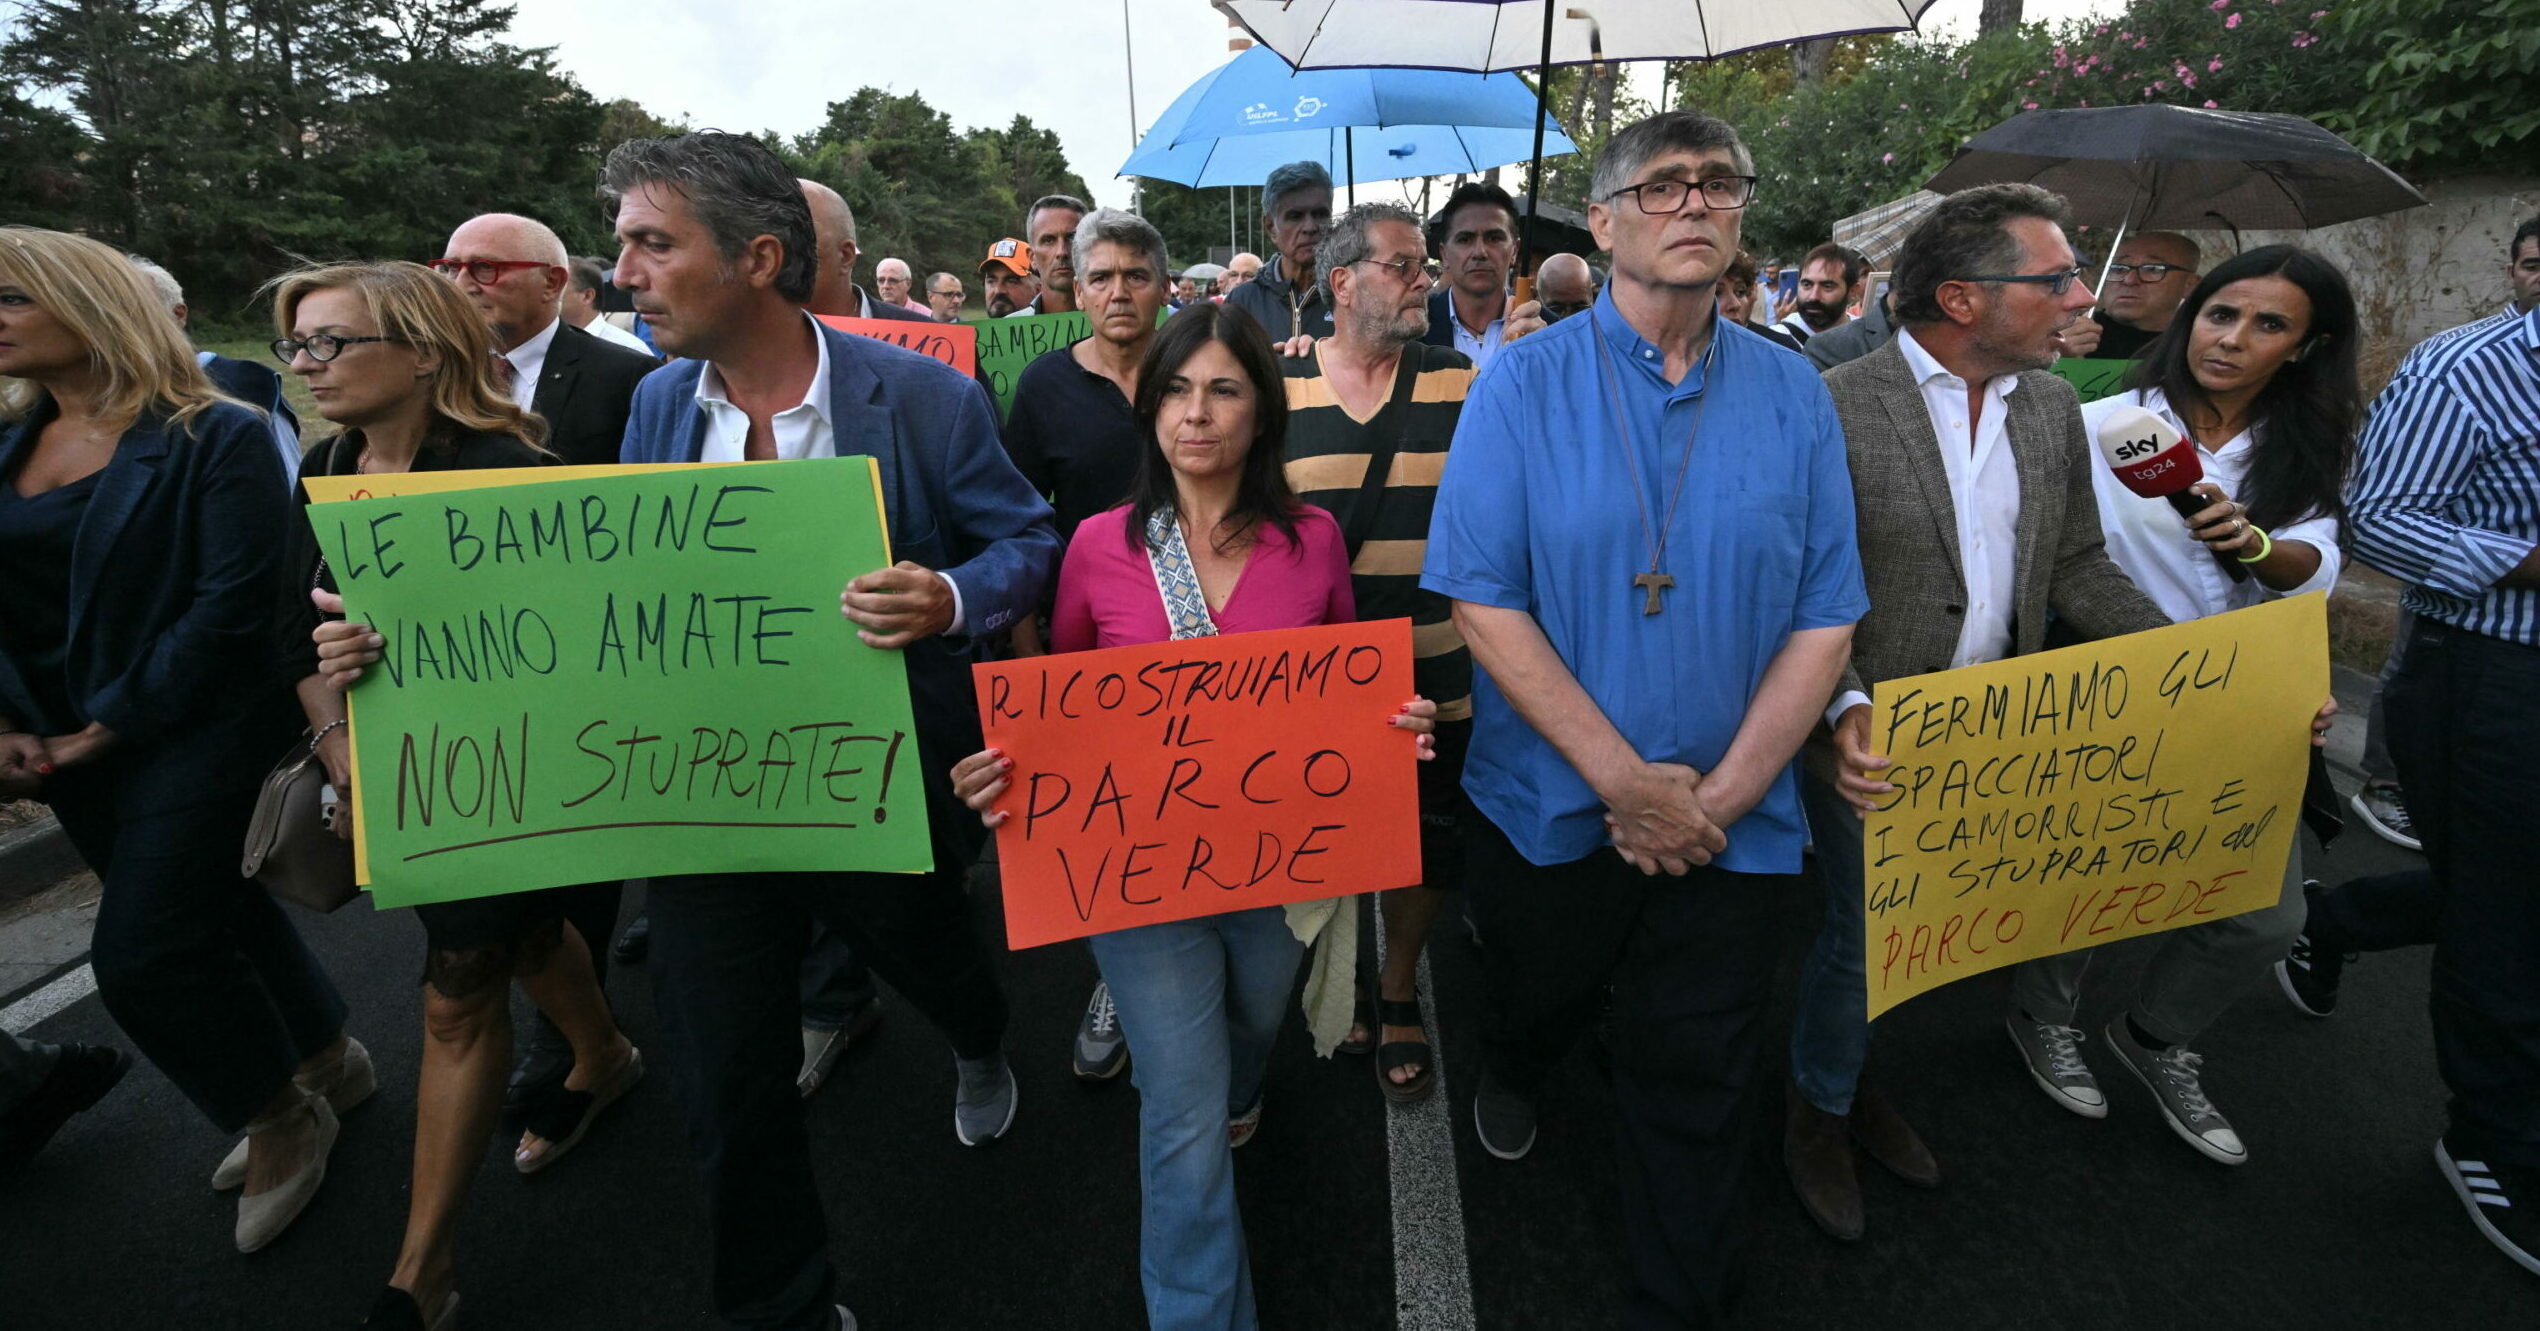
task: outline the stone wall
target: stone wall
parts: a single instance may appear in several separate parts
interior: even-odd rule
[[[2509,302],[2506,247],[2516,227],[2540,211],[2540,176],[2521,174],[2460,176],[2419,183],[2430,206],[2305,232],[2245,231],[2238,238],[2243,249],[2279,242],[2304,243],[2337,261],[2354,285],[2367,341],[2364,363],[2371,382],[2377,384],[2405,349],[2432,334],[2493,313]],[[2229,232],[2192,232],[2210,258],[2234,252]]]

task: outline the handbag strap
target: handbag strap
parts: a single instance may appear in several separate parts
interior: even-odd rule
[[[1161,596],[1173,640],[1217,636],[1218,630],[1209,611],[1173,506],[1161,506],[1149,515],[1146,525],[1146,544],[1150,565]]]
[[[1371,534],[1377,508],[1395,457],[1403,444],[1408,442],[1410,412],[1398,411],[1397,430],[1371,448],[1367,466],[1343,533],[1348,561],[1354,566],[1359,550]],[[1421,367],[1421,354],[1416,343],[1400,350],[1393,389],[1383,410],[1403,408],[1410,402]]]

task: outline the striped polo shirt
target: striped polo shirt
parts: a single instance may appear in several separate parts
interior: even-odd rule
[[[1283,359],[1289,412],[1286,434],[1286,475],[1301,500],[1331,512],[1346,534],[1365,537],[1353,560],[1353,591],[1362,621],[1407,617],[1412,621],[1415,683],[1421,695],[1437,702],[1442,721],[1471,717],[1472,657],[1453,626],[1449,599],[1419,586],[1435,495],[1474,369],[1466,356],[1450,348],[1414,343],[1401,354],[1421,358],[1409,402],[1394,403],[1391,390],[1372,418],[1359,421],[1341,405],[1323,374],[1321,345],[1311,357]],[[1388,439],[1395,449],[1374,513],[1362,522],[1357,514],[1371,454]]]

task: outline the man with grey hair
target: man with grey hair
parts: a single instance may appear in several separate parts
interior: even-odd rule
[[[930,314],[939,322],[948,323],[958,322],[966,299],[966,292],[960,278],[955,273],[940,271],[928,276],[926,289]]]
[[[1283,346],[1300,337],[1329,337],[1333,331],[1332,313],[1315,278],[1315,254],[1332,214],[1333,185],[1327,170],[1318,162],[1302,161],[1285,164],[1271,171],[1264,185],[1264,225],[1275,250],[1272,260],[1260,266],[1259,276],[1231,290],[1224,302],[1252,314],[1275,343]],[[1237,268],[1246,256],[1239,255],[1229,269]]]
[[[807,179],[797,181],[814,222],[818,262],[812,294],[804,307],[815,316],[850,317],[889,320],[931,321],[931,314],[910,311],[893,302],[875,300],[853,279],[859,256],[855,218],[845,199],[829,186]]]
[[[264,412],[285,471],[286,487],[295,489],[302,453],[296,415],[289,403],[279,374],[262,364],[223,356],[208,350],[197,350],[196,361],[220,391]],[[181,330],[188,326],[190,313],[181,284],[167,269],[144,257],[127,254],[126,259],[146,279]]]
[[[2194,240],[2174,232],[2152,231],[2128,235],[2115,252],[2097,307],[2086,322],[2078,320],[2059,334],[2057,349],[2063,355],[2129,360],[2165,330],[2198,281],[2202,250]]]
[[[1082,200],[1062,193],[1040,197],[1026,211],[1024,238],[1030,252],[1033,271],[1040,283],[1040,292],[1022,308],[1005,317],[1070,312],[1080,308],[1073,261],[1073,237],[1089,206]]]
[[[1084,519],[1125,502],[1134,486],[1143,456],[1156,445],[1136,424],[1133,408],[1143,359],[1156,334],[1169,271],[1164,237],[1152,224],[1132,213],[1106,208],[1087,213],[1073,224],[1068,274],[1090,320],[1090,336],[1038,356],[1019,374],[1001,438],[1008,455],[1035,490],[1052,498],[1063,543]],[[1097,981],[1071,1045],[1071,1068],[1078,1080],[1110,1081],[1127,1066],[1129,1055],[1108,986]],[[1016,650],[1036,655],[1043,645],[1036,618],[1017,627]]]
[[[1433,1095],[1437,1083],[1416,987],[1421,955],[1449,888],[1463,878],[1458,825],[1463,758],[1471,735],[1472,657],[1457,634],[1446,596],[1420,588],[1418,575],[1441,474],[1475,370],[1461,350],[1424,341],[1434,326],[1438,266],[1427,259],[1419,218],[1399,205],[1371,202],[1335,218],[1317,253],[1318,294],[1333,314],[1335,333],[1282,364],[1287,392],[1286,475],[1299,499],[1329,511],[1344,531],[1357,616],[1364,621],[1409,617],[1413,626],[1415,686],[1437,705],[1434,760],[1418,766],[1422,882],[1380,898],[1386,945],[1373,1014],[1376,1026],[1352,1036],[1375,1047],[1377,1086],[1389,1099],[1406,1103]]]
[[[1235,290],[1257,278],[1264,263],[1258,256],[1247,251],[1234,254],[1225,267],[1217,271],[1214,278],[1214,292],[1221,299],[1232,294]]]
[[[640,339],[606,319],[600,307],[603,293],[607,286],[605,262],[595,257],[577,256],[568,262],[570,280],[563,300],[562,317],[565,324],[652,359],[658,359]]]
[[[875,291],[882,301],[931,318],[931,312],[927,306],[911,298],[911,290],[914,282],[913,271],[904,260],[894,257],[886,257],[877,263]]]
[[[1870,1039],[1864,964],[1863,814],[1894,789],[1879,777],[1889,760],[1871,752],[1870,688],[1891,680],[2040,651],[2050,617],[2092,640],[2162,626],[2169,621],[2106,555],[2089,467],[2097,465],[2072,386],[2052,374],[2054,334],[2093,300],[2063,227],[2063,199],[2034,185],[2002,184],[1963,190],[1940,202],[1905,241],[1891,286],[1894,340],[1825,374],[1848,450],[1871,607],[1859,624],[1821,737],[1808,745],[1801,784],[1829,910],[1804,968],[1790,1048],[1793,1083],[1786,1113],[1784,1161],[1805,1210],[1830,1236],[1849,1241],[1865,1230],[1854,1146],[1912,1185],[1937,1186],[1938,1164],[1899,1110],[1861,1077]],[[2013,1016],[2010,1030],[2043,1086],[2069,1083],[2064,1067],[2078,1066],[2069,1012]]]
[[[1629,1327],[1723,1325],[1742,1285],[1746,1188],[1779,903],[1808,839],[1791,763],[1839,678],[1865,599],[1841,431],[1818,376],[1752,330],[1715,319],[1716,286],[1733,257],[1757,178],[1735,129],[1707,114],[1669,110],[1619,130],[1594,165],[1587,219],[1597,246],[1614,256],[1606,295],[1591,310],[1505,345],[1465,402],[1430,526],[1420,585],[1453,600],[1453,621],[1476,661],[1463,871],[1489,989],[1473,1114],[1481,1145],[1502,1160],[1526,1155],[1537,1133],[1536,1100],[1609,991]]]

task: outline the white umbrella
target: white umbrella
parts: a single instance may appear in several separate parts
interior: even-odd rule
[[[1379,66],[1494,72],[1597,61],[1708,59],[1750,49],[1836,36],[1914,28],[1932,0],[1630,0],[1264,0],[1215,0],[1215,4],[1296,68]]]
[[[1708,59],[1756,48],[1840,36],[1914,28],[1932,0],[1540,0],[1213,0],[1214,5],[1293,66],[1303,69],[1379,66],[1484,72],[1535,69],[1538,96],[1537,143],[1529,176],[1529,199],[1541,194],[1541,136],[1550,112],[1541,105],[1551,66],[1612,61]],[[1520,248],[1521,284],[1526,256]]]

